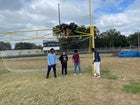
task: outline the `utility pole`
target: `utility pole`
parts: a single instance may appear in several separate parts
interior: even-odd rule
[[[60,27],[61,22],[60,9],[60,4],[58,2],[58,14],[59,26]],[[60,52],[62,52],[62,39],[59,39],[60,47]],[[58,35],[61,36],[61,33]]]
[[[92,24],[92,13],[91,4],[91,0],[89,0],[89,13],[90,23],[90,27]]]
[[[61,22],[60,11],[60,4],[58,4],[58,12],[59,24],[60,26]]]
[[[139,35],[140,37],[139,33],[140,35],[139,29],[138,32],[138,51],[140,48],[140,40]]]

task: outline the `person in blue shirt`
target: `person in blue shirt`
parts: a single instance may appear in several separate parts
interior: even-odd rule
[[[96,77],[100,77],[101,76],[100,71],[100,65],[101,59],[98,51],[96,51],[93,47],[92,49],[92,53],[94,53],[94,61],[91,63],[94,64],[94,68],[95,72],[94,70],[94,76]]]
[[[50,50],[47,58],[48,62],[48,69],[46,77],[48,79],[49,78],[49,74],[51,70],[52,67],[53,69],[55,79],[57,77],[56,74],[56,70],[57,58],[55,52],[55,51],[52,47]]]

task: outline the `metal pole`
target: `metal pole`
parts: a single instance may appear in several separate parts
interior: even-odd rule
[[[91,4],[91,0],[89,0],[89,10],[90,24],[90,33],[92,40],[92,48],[95,48],[95,44],[94,33],[94,26],[92,24],[92,13]],[[94,66],[93,65],[92,67],[93,75],[95,72]],[[92,53],[92,62],[94,59],[94,53]]]
[[[59,25],[59,27],[61,23],[60,10],[60,4],[58,4],[58,13]],[[62,39],[59,39],[60,47],[60,52],[62,52]],[[60,36],[62,35],[60,34],[59,34]]]
[[[140,49],[139,45],[140,46],[139,34],[139,29],[138,31],[138,50]]]
[[[89,15],[90,21],[90,25],[92,25],[92,13],[91,10],[92,12],[91,7],[91,0],[89,0]]]
[[[90,26],[90,32],[92,40],[92,48],[95,48],[94,37],[94,26]],[[93,68],[92,67],[93,74],[94,74],[96,70],[95,71],[94,66],[92,66]],[[92,61],[94,61],[94,53],[92,53]]]
[[[59,22],[59,26],[61,24],[61,20],[60,13],[60,4],[58,4],[58,12]]]

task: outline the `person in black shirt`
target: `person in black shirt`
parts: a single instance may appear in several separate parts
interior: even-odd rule
[[[62,51],[64,52],[60,55],[59,60],[61,61],[62,69],[62,76],[65,76],[63,75],[67,76],[67,65],[68,57],[65,51]],[[65,70],[65,75],[64,72],[64,68]]]

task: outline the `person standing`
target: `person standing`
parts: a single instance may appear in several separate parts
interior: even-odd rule
[[[73,57],[74,67],[74,75],[78,74],[77,73],[77,71],[76,70],[78,65],[79,72],[80,76],[82,74],[80,64],[80,59],[79,54],[77,50],[74,50],[74,53],[72,59]]]
[[[55,51],[52,47],[49,52],[47,60],[48,60],[48,69],[46,77],[48,80],[49,76],[50,73],[52,67],[53,69],[55,79],[57,77],[56,74],[56,70],[57,58],[55,52]]]
[[[62,72],[62,76],[64,76],[64,68],[65,70],[65,76],[67,76],[67,65],[68,57],[65,51],[62,51],[64,52],[60,55],[59,59],[61,62],[62,70],[61,74]]]
[[[98,51],[95,50],[95,48],[92,48],[92,53],[94,53],[94,61],[91,63],[94,64],[94,68],[95,72],[94,70],[94,76],[96,77],[100,77],[101,76],[100,71],[100,65],[101,59]]]

